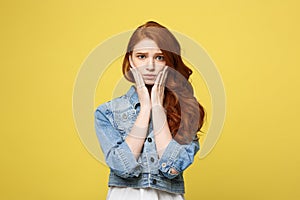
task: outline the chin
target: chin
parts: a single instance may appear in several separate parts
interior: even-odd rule
[[[148,85],[154,85],[155,81],[145,81],[145,84]]]

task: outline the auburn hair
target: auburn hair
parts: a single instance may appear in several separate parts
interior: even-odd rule
[[[183,63],[181,56],[181,48],[179,43],[173,34],[165,27],[154,21],[149,21],[140,26],[135,30],[130,39],[128,44],[126,53],[123,60],[122,69],[123,74],[128,81],[135,82],[130,70],[129,55],[131,55],[136,44],[146,38],[153,40],[161,50],[165,58],[166,64],[169,68],[166,84],[164,100],[163,106],[166,111],[168,125],[173,138],[180,144],[187,144],[194,140],[198,140],[197,133],[200,130],[204,121],[205,112],[203,107],[194,96],[193,88],[188,80],[193,71]]]

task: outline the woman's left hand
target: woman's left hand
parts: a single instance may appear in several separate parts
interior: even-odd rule
[[[161,106],[163,105],[164,93],[165,86],[168,72],[168,70],[167,72],[168,66],[165,66],[163,70],[160,72],[159,72],[157,76],[154,84],[151,91],[151,100],[152,108],[157,105]]]

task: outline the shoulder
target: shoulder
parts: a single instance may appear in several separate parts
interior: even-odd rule
[[[104,113],[113,112],[115,111],[124,109],[124,108],[132,106],[132,100],[131,102],[132,97],[135,92],[135,90],[133,86],[131,86],[127,93],[126,93],[123,95],[115,98],[111,100],[101,104],[97,106],[95,112],[99,112]]]

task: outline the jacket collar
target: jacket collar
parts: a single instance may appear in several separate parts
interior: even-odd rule
[[[134,85],[132,85],[126,94],[126,95],[128,98],[131,104],[132,104],[135,109],[140,105],[137,92],[136,93],[136,89]]]

